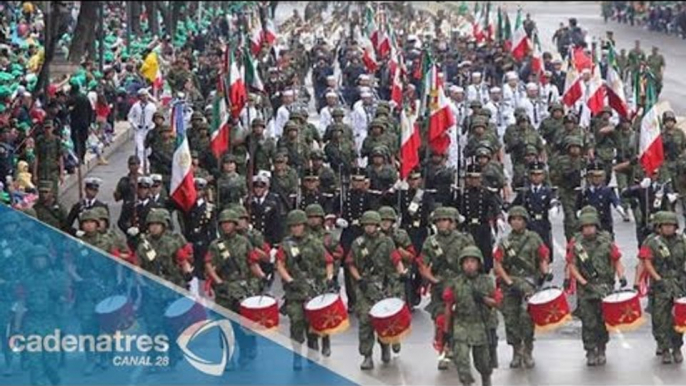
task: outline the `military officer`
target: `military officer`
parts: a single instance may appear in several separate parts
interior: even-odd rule
[[[396,168],[389,164],[388,160],[390,156],[386,147],[375,147],[371,154],[371,162],[367,169],[370,183],[369,186],[369,191],[374,197],[373,207],[378,208],[387,196],[398,179],[398,174]]]
[[[408,176],[407,182],[408,184],[407,189],[401,189],[396,192],[392,202],[389,199],[388,204],[395,205],[400,214],[400,227],[406,230],[413,244],[415,251],[420,251],[428,235],[429,217],[435,206],[434,202],[433,195],[422,189],[422,184],[423,180],[421,170],[416,168]]]
[[[372,355],[375,335],[370,319],[369,312],[375,303],[389,297],[402,297],[402,289],[401,280],[405,280],[407,274],[404,267],[401,254],[396,250],[393,240],[380,231],[381,218],[378,212],[368,211],[361,216],[360,223],[364,229],[363,235],[354,240],[350,253],[346,256],[346,263],[354,280],[354,287],[357,294],[356,311],[359,322],[359,352],[364,358],[360,368],[364,370],[371,370],[374,366]],[[382,353],[382,362],[387,363],[391,361],[390,344],[379,340]],[[395,352],[399,352],[400,346],[397,342],[393,348]]]
[[[64,231],[67,229],[67,212],[57,200],[54,191],[54,182],[47,180],[39,181],[39,199],[33,207],[36,212],[38,220],[39,220],[56,229]]]
[[[311,168],[308,168],[304,170],[302,178],[303,183],[301,195],[298,199],[299,203],[298,208],[303,210],[311,204],[317,204],[324,208],[326,213],[332,213],[333,209],[333,194],[323,193],[320,188],[320,181],[318,173]]]
[[[683,334],[675,330],[673,310],[674,300],[684,295],[686,288],[686,272],[684,268],[686,264],[686,241],[683,235],[677,233],[678,220],[675,212],[660,211],[655,214],[653,221],[655,228],[654,234],[647,238],[640,249],[638,257],[642,261],[651,282],[649,296],[651,306],[652,332],[662,356],[662,364],[683,363],[683,356],[681,349],[683,342]],[[639,281],[639,275],[636,280],[637,286]]]
[[[159,174],[151,174],[150,177],[152,184],[150,190],[150,198],[153,203],[155,207],[167,207],[169,198],[168,193],[166,189],[163,185],[163,176]]]
[[[325,248],[322,241],[307,232],[306,227],[308,220],[306,213],[301,210],[292,210],[287,217],[287,225],[289,229],[289,234],[282,242],[277,253],[277,269],[284,285],[286,303],[285,309],[290,321],[290,338],[296,342],[294,346],[293,367],[297,370],[301,369],[301,346],[307,337],[307,344],[310,349],[318,350],[318,339],[316,335],[309,332],[308,324],[304,311],[304,305],[310,299],[335,288],[333,267],[334,259]],[[330,338],[322,341],[322,352],[330,356]]]
[[[529,215],[523,206],[512,206],[508,212],[508,221],[512,228],[511,232],[499,242],[494,253],[495,267],[495,272],[504,289],[504,296],[501,309],[505,320],[507,343],[514,349],[510,368],[518,368],[522,366],[533,369],[535,363],[532,355],[534,335],[534,326],[530,316],[526,310],[527,299],[534,293],[540,282],[552,280],[552,273],[549,273],[549,249],[537,233],[526,229],[529,219]]]
[[[568,241],[572,237],[576,223],[576,205],[577,189],[581,188],[582,171],[585,166],[585,162],[581,154],[583,144],[581,138],[577,137],[570,137],[567,141],[567,154],[559,157],[555,165],[551,165],[550,175],[552,183],[558,187],[558,194],[564,213],[564,221],[565,235]]]
[[[429,236],[422,247],[418,263],[420,273],[431,285],[431,303],[425,308],[431,315],[436,327],[435,346],[439,351],[438,364],[438,370],[446,370],[449,364],[448,353],[450,336],[444,336],[444,331],[449,331],[446,327],[444,314],[443,291],[448,288],[461,272],[460,264],[456,258],[465,247],[476,244],[470,234],[457,231],[454,226],[458,221],[458,211],[452,211],[450,207],[439,207],[432,213],[432,218],[437,230],[436,234]]]
[[[624,217],[626,216],[624,209],[621,205],[614,189],[610,188],[605,185],[605,172],[603,167],[599,162],[595,161],[587,167],[587,174],[589,183],[586,187],[578,193],[576,206],[577,210],[589,205],[597,209],[601,225],[601,229],[613,234],[613,221],[610,207],[614,206],[617,211]]]
[[[461,274],[444,290],[443,299],[445,303],[444,314],[446,322],[445,331],[452,336],[452,350],[454,354],[454,360],[460,382],[464,385],[471,385],[475,382],[471,372],[470,357],[470,350],[474,360],[474,364],[482,379],[482,385],[491,386],[492,361],[490,352],[488,330],[488,315],[492,309],[498,306],[503,296],[497,292],[491,277],[483,273],[483,257],[479,249],[474,246],[468,246],[461,250],[458,256],[458,263],[461,268]]]
[[[241,204],[247,195],[248,194],[245,177],[237,173],[236,168],[236,160],[234,154],[223,154],[221,161],[221,173],[217,181],[217,200],[219,208],[223,210],[227,208],[232,204]]]
[[[146,219],[150,210],[155,206],[149,196],[152,183],[151,177],[143,176],[138,178],[138,182],[137,189],[134,200],[128,201],[123,204],[122,209],[118,223],[119,228],[127,235],[127,242],[132,250],[137,249],[137,239],[139,234],[147,229]]]
[[[67,217],[66,226],[71,227],[80,214],[86,210],[92,209],[96,207],[105,207],[107,210],[107,204],[101,201],[96,198],[100,186],[102,182],[101,178],[89,177],[84,179],[85,190],[84,188],[85,198],[73,205]]]
[[[129,157],[127,162],[129,173],[118,181],[117,185],[113,194],[115,202],[123,201],[125,202],[134,201],[136,194],[136,187],[139,176],[140,162],[137,156],[133,155]]]
[[[207,180],[200,178],[195,178],[194,183],[197,194],[197,198],[193,205],[185,215],[184,223],[185,225],[185,236],[188,242],[192,244],[193,248],[193,255],[201,257],[205,255],[210,244],[216,236],[217,231],[215,225],[216,210],[214,204],[208,201],[207,196]],[[194,260],[194,275],[202,281],[204,278],[204,262],[199,258]]]
[[[63,153],[61,141],[61,137],[54,132],[54,128],[52,120],[46,120],[43,125],[43,134],[39,136],[36,142],[35,152],[36,158],[34,164],[34,168],[33,175],[39,180],[45,180],[52,181],[53,185],[53,191],[56,197],[59,196],[59,183],[63,182],[64,168]]]
[[[587,366],[603,366],[606,362],[606,345],[609,340],[608,332],[603,319],[601,308],[602,299],[611,292],[615,285],[615,277],[619,277],[622,288],[628,285],[624,276],[624,268],[620,260],[622,254],[612,240],[599,234],[600,223],[596,214],[588,213],[579,218],[578,224],[581,234],[579,238],[571,238],[567,248],[567,261],[573,279],[579,284],[578,295],[578,313],[582,323],[582,339],[587,359]]]
[[[512,204],[516,206],[523,206],[529,215],[529,219],[527,222],[527,229],[536,233],[545,243],[550,253],[549,260],[553,262],[552,227],[549,217],[549,211],[557,201],[553,189],[545,183],[545,163],[538,161],[529,164],[529,186],[520,189]]]

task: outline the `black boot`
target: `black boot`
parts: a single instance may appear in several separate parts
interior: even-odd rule
[[[374,364],[371,355],[369,356],[365,356],[363,361],[359,368],[362,370],[370,370],[374,368]]]
[[[591,366],[592,367],[597,365],[597,359],[596,350],[594,349],[589,349],[591,350],[587,350],[587,355],[586,353],[587,361],[587,366]]]
[[[673,360],[672,354],[670,350],[667,348],[662,350],[662,364],[672,364]]]
[[[512,346],[513,351],[512,358],[512,359],[509,366],[510,368],[515,369],[520,368],[522,363],[522,358],[521,353],[522,349],[520,344],[516,344]]]
[[[401,345],[400,343],[396,343],[391,346],[392,348],[393,353],[397,354],[400,353],[401,349]]]
[[[679,364],[683,362],[683,355],[680,348],[675,348],[672,350],[674,363],[675,363]]]
[[[530,369],[534,367],[535,366],[535,362],[532,356],[533,346],[533,342],[525,342],[523,349],[522,362],[525,368]]]
[[[390,346],[387,344],[381,343],[381,349],[382,353],[381,354],[381,358],[383,363],[389,363],[391,359],[391,357]]]
[[[597,365],[602,366],[606,365],[606,349],[605,345],[602,345],[598,347],[597,358]]]
[[[491,380],[491,374],[482,374],[481,376],[482,382],[482,386],[490,386],[492,385]]]
[[[315,335],[308,335],[307,338],[307,347],[311,349],[317,351],[319,350],[318,337]]]
[[[321,352],[324,357],[328,357],[331,355],[330,338],[329,336],[325,336],[323,337],[322,338],[322,350]]]

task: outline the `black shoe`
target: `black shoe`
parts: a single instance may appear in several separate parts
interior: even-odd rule
[[[329,336],[325,336],[323,337],[322,338],[322,350],[321,352],[324,357],[328,357],[331,355],[330,338]]]
[[[401,349],[401,345],[400,343],[396,343],[391,346],[392,348],[393,353],[397,354],[400,353]]]
[[[673,358],[674,362],[675,363],[679,364],[683,362],[683,355],[680,348],[674,348],[672,351]]]
[[[371,356],[365,356],[363,361],[360,366],[360,369],[363,370],[370,370],[374,368],[374,365],[373,360]]]
[[[382,342],[381,347],[381,352],[382,350],[381,358],[383,363],[389,363],[391,359],[391,357],[390,346],[387,344],[383,344]]]

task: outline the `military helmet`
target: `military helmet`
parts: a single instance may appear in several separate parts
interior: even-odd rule
[[[470,129],[472,129],[472,130],[478,127],[480,127],[487,128],[488,124],[486,120],[482,117],[477,116],[472,120]]]
[[[676,122],[676,117],[673,111],[665,111],[662,116],[662,122],[664,123],[669,120]]]
[[[387,147],[382,145],[381,146],[377,146],[372,149],[371,154],[372,157],[377,156],[379,156],[386,157],[388,153],[387,151]]]
[[[533,145],[528,145],[526,146],[525,155],[538,155],[538,149]]]
[[[476,151],[476,156],[478,157],[483,156],[491,158],[491,152],[489,148],[481,146]]]
[[[291,120],[285,124],[284,131],[287,132],[291,130],[298,130],[298,124],[295,122]]]
[[[597,215],[598,214],[587,213],[583,214],[579,217],[579,228],[583,228],[584,226],[591,225],[599,226],[599,219]]]
[[[310,204],[305,208],[305,212],[308,218],[309,217],[325,217],[325,213],[321,205],[317,204]]]
[[[100,218],[94,210],[87,210],[83,212],[82,212],[80,216],[79,217],[79,222],[82,224],[88,221],[93,221],[98,222]]]
[[[380,225],[381,221],[381,217],[378,212],[374,211],[368,211],[364,212],[359,222],[363,225]]]
[[[558,102],[553,102],[549,107],[549,111],[551,114],[555,111],[560,111],[564,113],[564,108],[562,104]]]
[[[155,223],[159,223],[168,226],[171,220],[168,211],[164,209],[156,208],[150,211],[147,216],[146,221],[147,225]]]
[[[527,115],[527,110],[521,107],[517,107],[516,109],[515,107],[514,114],[515,118],[522,115]]]
[[[579,211],[579,215],[590,214],[597,216],[598,215],[598,211],[597,210],[594,206],[590,205],[586,205]]]
[[[288,213],[286,221],[287,221],[287,226],[291,226],[302,225],[307,223],[307,216],[306,212],[298,209],[297,210],[293,210]]]
[[[106,207],[99,206],[92,209],[90,210],[95,213],[99,220],[108,220],[109,222],[109,215],[108,211]]]
[[[219,214],[218,221],[219,223],[230,222],[236,223],[237,225],[240,218],[239,214],[234,210],[230,209],[225,209]]]
[[[254,118],[251,124],[251,127],[261,126],[262,127],[266,127],[265,122],[262,118],[256,117],[258,118]]]
[[[289,115],[289,119],[303,119],[305,118],[303,113],[301,111],[295,110],[297,111],[292,111]]]
[[[379,118],[375,118],[377,119],[373,119],[370,125],[370,129],[376,127],[378,127],[382,129],[385,129],[385,121]]]
[[[469,107],[472,108],[482,108],[482,103],[478,100],[474,100],[470,102]]]
[[[508,211],[508,222],[511,218],[516,217],[522,217],[524,220],[529,221],[529,215],[526,209],[522,206],[512,206]]]
[[[455,221],[455,214],[451,211],[449,207],[439,207],[434,210],[432,217],[434,222],[435,221],[444,220],[448,220]]]
[[[570,122],[573,123],[577,123],[578,119],[576,115],[575,114],[570,112],[571,113],[566,114],[563,120],[564,123]]]
[[[459,255],[459,260],[460,264],[462,263],[464,259],[470,257],[475,258],[481,263],[483,263],[483,255],[481,251],[478,247],[474,246],[468,246],[464,248],[463,248]]]
[[[654,214],[653,221],[654,225],[658,226],[667,224],[668,225],[674,225],[678,226],[678,219],[676,213],[668,211],[661,211]]]
[[[567,150],[569,147],[574,146],[582,147],[583,145],[582,139],[576,136],[574,136],[567,138],[566,143]]]
[[[230,209],[238,214],[239,218],[249,218],[249,215],[246,208],[242,205],[238,204],[236,204],[229,207],[229,209]]]
[[[335,117],[341,117],[345,116],[345,113],[343,109],[339,108],[335,108],[332,113],[332,116]]]
[[[384,206],[380,208],[379,207],[378,212],[382,221],[384,220],[397,221],[397,218],[395,210],[392,207],[388,206]]]

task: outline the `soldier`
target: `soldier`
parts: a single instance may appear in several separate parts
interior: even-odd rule
[[[323,141],[328,143],[332,139],[333,133],[334,128],[338,126],[342,131],[343,138],[347,139],[352,145],[354,136],[352,127],[344,122],[345,115],[345,111],[341,108],[335,108],[332,113],[332,117],[333,121],[327,126],[323,137]]]
[[[160,112],[155,112],[152,117],[154,128],[147,133],[144,140],[144,144],[145,148],[153,148],[157,146],[161,137],[161,130],[164,125],[165,119],[164,115]],[[192,142],[193,134],[196,130],[191,130],[188,137],[190,142]],[[191,122],[194,127],[195,125],[195,121],[194,117],[196,113],[195,112],[191,118]]]
[[[247,238],[237,232],[239,217],[235,211],[225,208],[219,215],[218,219],[221,235],[211,243],[208,252],[205,257],[206,276],[210,282],[218,304],[236,313],[240,312],[240,303],[245,299],[258,293],[268,282],[266,275],[262,272],[259,266],[259,257],[254,251],[254,247]],[[239,327],[235,331],[240,353],[239,364],[243,365],[256,357],[256,339],[254,335],[248,335]]]
[[[659,96],[663,87],[663,79],[664,71],[666,64],[664,57],[658,53],[658,47],[653,45],[651,54],[647,58],[647,64],[651,70],[654,75],[657,82],[657,87],[656,91],[658,96]]]
[[[223,154],[221,162],[221,174],[217,181],[217,199],[218,205],[221,210],[228,208],[232,204],[241,204],[247,195],[248,194],[245,177],[236,172],[236,167],[235,156],[232,154]]]
[[[293,360],[293,369],[301,370],[301,346],[307,337],[307,344],[310,349],[318,350],[318,336],[309,332],[308,323],[304,313],[304,305],[310,299],[326,292],[334,290],[333,269],[334,259],[326,250],[322,241],[313,236],[306,231],[306,225],[308,221],[306,213],[300,209],[289,212],[287,219],[287,225],[289,229],[289,236],[285,237],[277,253],[277,269],[284,284],[286,302],[284,306],[290,321],[290,338],[295,341]],[[326,356],[330,356],[330,338],[322,341],[322,352]]]
[[[172,137],[172,129],[167,125],[160,127],[160,136],[159,140],[154,148],[152,148],[149,158],[150,164],[150,169],[152,173],[161,174],[166,185],[169,186],[169,182],[171,181],[171,172],[173,156],[175,148],[175,138]]]
[[[325,196],[332,198],[337,190],[340,189],[340,182],[338,172],[333,170],[332,168],[324,164],[324,160],[325,156],[323,151],[319,149],[311,151],[310,160],[312,170],[318,175],[320,183],[320,188]]]
[[[151,174],[150,177],[152,184],[150,190],[150,198],[154,206],[163,208],[167,206],[169,198],[168,193],[166,189],[163,185],[163,176],[159,174]]]
[[[474,364],[482,379],[482,385],[491,386],[492,361],[490,352],[488,331],[489,327],[487,314],[494,308],[498,306],[502,297],[495,288],[493,281],[487,274],[483,274],[483,256],[477,247],[469,246],[461,250],[458,256],[458,263],[461,268],[461,273],[453,282],[448,285],[443,293],[445,325],[445,331],[453,337],[452,351],[460,382],[464,385],[471,385],[475,382],[471,372],[470,359],[470,350],[474,360]]]
[[[526,173],[526,164],[524,161],[528,146],[535,146],[538,155],[544,154],[544,149],[543,140],[537,131],[531,126],[527,115],[521,115],[517,117],[516,126],[512,126],[507,129],[504,136],[505,151],[510,154],[513,167],[513,188],[518,188],[524,185]],[[516,166],[525,166],[522,168]]]
[[[302,180],[303,181],[302,192],[297,200],[299,201],[298,208],[303,210],[311,204],[317,204],[324,208],[326,213],[332,213],[333,209],[333,195],[322,193],[320,189],[320,184],[319,175],[311,168],[304,169]]]
[[[552,273],[549,273],[548,262],[550,251],[538,234],[526,229],[529,219],[529,215],[524,207],[518,206],[512,206],[508,212],[508,221],[512,228],[511,233],[500,241],[494,253],[495,267],[495,272],[504,290],[504,296],[501,308],[506,326],[507,343],[513,347],[513,354],[510,368],[518,368],[522,366],[529,368],[535,367],[535,362],[532,356],[534,333],[534,326],[530,316],[526,310],[526,301],[535,291],[539,284],[545,281],[552,281]]]
[[[528,83],[526,86],[526,93],[524,98],[520,99],[518,107],[524,108],[531,124],[533,128],[538,129],[542,120],[547,117],[547,106],[542,100],[541,102],[539,87],[536,83]]]
[[[588,212],[579,218],[578,224],[581,234],[579,238],[571,238],[567,248],[567,261],[572,277],[579,285],[577,310],[582,323],[582,339],[587,359],[587,366],[603,366],[606,362],[605,347],[609,339],[609,335],[602,316],[601,305],[602,299],[610,293],[615,285],[615,277],[619,277],[621,286],[625,287],[627,283],[624,274],[624,268],[620,260],[621,254],[618,248],[610,239],[599,235],[598,230],[600,226],[598,216]]]
[[[449,364],[448,353],[450,346],[450,335],[444,336],[444,331],[448,331],[445,324],[443,296],[443,291],[448,288],[461,272],[460,262],[455,259],[464,248],[475,244],[473,238],[470,234],[457,231],[454,226],[458,221],[458,211],[451,211],[449,207],[439,207],[432,213],[432,218],[437,230],[436,234],[432,235],[424,242],[418,262],[420,274],[431,284],[431,301],[425,310],[430,313],[436,327],[435,346],[439,350],[438,365],[438,370],[446,370]]]
[[[501,192],[507,187],[503,165],[491,159],[491,151],[487,146],[483,146],[476,149],[476,162],[482,170],[482,177],[486,188],[496,196],[502,206]],[[504,196],[507,197],[509,192]]]
[[[567,146],[571,137],[578,138],[581,144],[581,155],[585,155],[593,159],[594,151],[594,146],[595,146],[593,138],[589,133],[577,124],[578,120],[577,116],[572,113],[568,113],[563,120],[563,129],[558,131],[555,137],[555,152],[559,155],[563,155],[567,153]]]
[[[674,184],[672,188],[680,189],[679,192],[686,192],[686,188],[684,182],[684,177],[680,176],[679,162],[685,154],[686,148],[686,136],[682,130],[676,126],[676,117],[672,111],[664,111],[662,118],[662,129],[661,133],[663,144],[665,161],[663,167],[667,171],[665,179],[671,179]]]
[[[407,181],[408,185],[407,189],[403,189],[396,191],[392,203],[389,199],[388,204],[396,207],[400,214],[400,225],[408,234],[416,251],[420,251],[429,233],[428,228],[430,224],[429,217],[435,206],[433,196],[425,190],[421,188],[423,184],[422,174],[420,169],[414,169],[408,176]]]
[[[254,228],[250,222],[250,217],[245,207],[238,205],[232,205],[229,209],[237,213],[239,217],[237,232],[247,238],[254,247],[254,252],[259,260],[259,264],[262,271],[269,280],[269,286],[273,280],[274,265],[271,259],[274,255],[275,257],[276,250],[271,248],[271,246],[266,240],[262,232]]]
[[[298,169],[289,165],[288,161],[290,157],[284,152],[279,152],[274,159],[274,168],[272,173],[271,186],[271,190],[278,196],[282,209],[281,216],[285,221],[285,217],[289,211],[295,208],[296,201],[300,182],[299,178]]]
[[[467,157],[472,157],[476,156],[476,149],[481,146],[486,145],[492,150],[496,160],[501,159],[500,154],[502,146],[497,136],[494,132],[487,130],[488,122],[484,117],[478,116],[472,118],[471,129],[471,133],[464,150],[464,155]]]
[[[449,205],[452,197],[451,185],[457,181],[456,170],[445,165],[445,154],[432,150],[430,160],[426,164],[423,174],[425,177],[425,187],[427,191],[432,193],[437,205]]]
[[[393,144],[390,140],[390,138],[385,131],[385,122],[378,118],[371,122],[369,130],[369,135],[364,139],[360,153],[360,157],[366,157],[370,160],[373,155],[372,154],[375,149],[379,147],[384,147],[392,151],[394,150]]]
[[[136,265],[135,258],[131,254],[129,248],[124,239],[120,234],[110,227],[110,216],[107,207],[96,207],[90,210],[98,217],[99,223],[98,229],[101,234],[110,239],[114,246],[114,250],[111,254]]]
[[[564,109],[563,104],[556,102],[549,105],[549,116],[544,119],[539,127],[539,132],[543,140],[545,140],[546,146],[546,153],[552,158],[553,154],[555,154],[554,143],[557,133],[561,131],[563,127]]]
[[[66,226],[71,228],[74,221],[78,218],[80,214],[86,210],[92,209],[96,207],[103,207],[107,209],[107,204],[101,201],[96,198],[102,179],[90,177],[89,178],[84,179],[85,190],[84,188],[85,198],[73,205],[67,217]]]
[[[44,133],[36,140],[35,154],[36,158],[34,164],[33,176],[39,180],[44,180],[51,181],[53,185],[52,189],[56,197],[59,196],[59,184],[63,182],[64,169],[62,145],[60,136],[54,133],[53,121],[49,120],[43,124]]]
[[[133,155],[128,158],[127,164],[129,169],[129,173],[118,181],[117,185],[113,194],[115,202],[123,201],[125,202],[134,201],[136,194],[136,187],[139,176],[140,162],[137,156]]]
[[[382,201],[388,194],[390,190],[398,180],[398,174],[396,168],[390,165],[387,160],[389,156],[387,147],[376,147],[371,154],[371,162],[367,169],[370,182],[369,187],[369,192],[375,196],[372,205],[374,208],[379,207]]]
[[[320,240],[322,240],[327,251],[334,259],[334,274],[333,279],[335,282],[336,286],[338,286],[337,278],[340,266],[342,262],[344,255],[343,249],[340,244],[341,229],[338,226],[337,229],[327,227],[324,222],[326,216],[322,207],[317,204],[311,204],[304,209],[308,219],[308,231],[312,233],[313,236]]]
[[[615,156],[615,163],[613,167],[617,184],[617,191],[621,193],[625,191],[634,180],[638,162],[637,154],[638,144],[638,139],[636,133],[631,126],[631,122],[625,118],[621,117],[616,130],[617,142],[617,150]],[[629,211],[631,200],[625,197],[621,197],[622,205],[627,213]],[[629,221],[628,216],[624,218],[625,223]]]
[[[675,233],[678,227],[677,213],[662,211],[655,214],[653,222],[656,229],[654,235],[646,239],[640,248],[639,256],[652,283],[650,289],[650,301],[652,321],[652,332],[662,356],[662,364],[683,363],[683,356],[681,350],[683,343],[683,334],[675,330],[672,310],[674,299],[681,297],[686,289],[686,273],[683,268],[686,264],[686,241],[683,235]],[[639,279],[637,275],[636,284],[638,285]]]
[[[626,217],[626,213],[621,205],[614,189],[608,187],[604,184],[605,178],[605,172],[603,167],[599,162],[595,161],[587,167],[587,175],[589,182],[585,189],[581,190],[577,196],[576,206],[577,210],[589,205],[597,209],[600,222],[600,229],[613,234],[613,221],[610,206],[612,205],[619,212],[622,217]]]
[[[652,226],[653,215],[660,211],[673,211],[673,204],[677,199],[678,195],[671,190],[668,182],[662,184],[658,180],[659,176],[657,170],[649,176],[645,178],[638,184],[633,185],[621,193],[622,197],[631,200],[636,226],[636,232],[639,248],[653,231]]]
[[[100,333],[99,321],[95,312],[96,305],[102,300],[111,294],[116,285],[122,283],[121,271],[117,271],[115,262],[103,256],[94,256],[85,250],[74,255],[74,259],[68,267],[67,271],[74,283],[76,297],[75,302],[75,312],[81,325],[81,334],[96,336]],[[86,243],[108,254],[118,254],[113,240],[98,231],[99,223],[98,215],[92,210],[85,210],[79,218],[80,230],[76,235]],[[97,366],[107,367],[107,359],[88,350],[86,354],[86,366],[83,371],[86,376],[91,375]]]
[[[501,216],[501,207],[496,196],[481,185],[481,170],[479,166],[475,164],[470,164],[467,169],[466,187],[462,191],[458,191],[454,207],[458,208],[458,211],[465,216],[465,221],[462,226],[465,231],[471,234],[485,258],[483,266],[488,273],[492,267],[492,250],[493,246],[492,227],[496,226],[500,232],[504,232],[504,221]]]
[[[67,220],[67,212],[57,200],[54,191],[54,181],[43,180],[39,182],[39,199],[33,207],[36,212],[38,220],[39,220],[58,230],[66,231],[68,226],[66,222]]]
[[[582,171],[584,168],[584,160],[581,155],[582,143],[581,139],[577,137],[570,137],[567,141],[567,155],[561,156],[555,165],[551,165],[550,177],[553,184],[558,187],[558,194],[564,213],[564,221],[565,237],[570,240],[574,232],[574,228],[576,225],[576,205],[577,189],[581,188]]]
[[[369,312],[374,304],[389,297],[402,297],[402,281],[406,280],[406,274],[401,255],[396,249],[392,239],[380,232],[381,217],[378,212],[368,211],[361,216],[360,223],[364,229],[363,234],[354,241],[351,250],[346,259],[351,275],[355,282],[356,300],[356,311],[359,322],[359,353],[365,358],[359,368],[363,370],[371,370],[374,366],[372,355],[374,343],[374,330],[371,324]],[[382,363],[390,363],[391,356],[389,343],[380,342]],[[400,351],[400,343],[395,343],[392,350],[396,353]]]
[[[282,209],[279,199],[274,193],[269,191],[269,177],[262,175],[253,176],[253,196],[250,202],[246,203],[250,217],[250,223],[263,234],[267,242],[271,245],[275,245],[279,243],[281,239],[281,225],[280,225]]]
[[[279,139],[278,145],[278,151],[288,154],[288,165],[299,170],[305,166],[309,157],[310,148],[304,141],[299,133],[299,127],[294,121],[290,121],[285,125],[284,132],[284,136]]]
[[[338,201],[340,207],[337,212],[341,218],[347,222],[349,226],[343,230],[341,237],[341,245],[343,248],[345,257],[349,253],[354,240],[362,235],[363,231],[360,222],[363,213],[372,209],[373,196],[368,192],[368,181],[366,171],[362,168],[357,168],[353,170],[351,177],[351,188],[340,194]],[[354,307],[356,299],[356,293],[353,288],[350,271],[347,268],[344,272],[346,292],[348,299],[348,306],[350,310]]]
[[[344,134],[344,124],[334,124],[330,126],[331,138],[325,146],[324,151],[331,166],[340,176],[348,176],[350,173],[357,159],[357,155],[352,141],[346,138]]]
[[[248,150],[252,164],[252,169],[253,173],[259,170],[271,170],[272,164],[272,159],[276,153],[276,144],[273,138],[269,138],[264,136],[265,122],[261,118],[257,118],[252,121],[252,132],[246,139],[246,147]]]
[[[127,243],[133,251],[136,249],[139,234],[146,231],[147,227],[145,220],[154,205],[150,197],[150,188],[152,184],[152,180],[148,177],[143,176],[138,178],[138,184],[136,194],[134,200],[128,201],[123,204],[121,214],[117,224],[121,231],[127,235]]]
[[[205,255],[210,244],[216,236],[215,218],[216,214],[215,206],[207,200],[207,181],[201,178],[195,178],[194,183],[197,194],[197,198],[193,205],[185,215],[184,223],[185,225],[185,236],[188,241],[193,247],[193,255],[201,257]],[[194,261],[194,276],[198,277],[200,280],[204,280],[204,262],[199,258]]]
[[[407,279],[404,284],[405,298],[409,308],[411,309],[418,304],[421,299],[421,294],[418,293],[419,288],[412,288],[415,281],[414,275],[420,276],[417,271],[416,267],[413,267],[416,259],[417,253],[408,234],[404,229],[397,227],[397,216],[395,210],[389,206],[383,206],[378,209],[378,212],[381,217],[381,231],[393,240],[397,250],[400,254],[404,263],[408,268]]]

